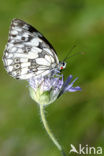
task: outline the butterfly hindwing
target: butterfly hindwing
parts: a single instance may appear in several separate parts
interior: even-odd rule
[[[8,42],[5,48],[4,53],[3,61],[7,72],[13,77],[19,79],[28,79],[32,77],[33,76],[37,76],[39,75],[44,76],[51,72],[50,71],[53,64],[58,64],[59,62],[56,54],[55,51],[52,46],[42,34],[30,25],[21,20],[17,19],[12,20],[12,21],[10,29],[9,34]]]

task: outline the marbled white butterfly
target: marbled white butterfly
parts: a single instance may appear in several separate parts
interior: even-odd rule
[[[28,79],[34,76],[36,77],[39,76],[43,76],[43,77],[53,73],[57,73],[64,68],[65,68],[66,64],[67,63],[61,62],[59,62],[58,58],[54,49],[52,46],[44,36],[38,31],[30,25],[19,19],[13,19],[11,25],[10,29],[9,34],[8,42],[5,48],[4,53],[3,60],[6,71],[13,77],[17,79]]]

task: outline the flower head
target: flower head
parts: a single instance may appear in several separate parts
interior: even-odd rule
[[[58,98],[64,93],[67,92],[73,92],[81,90],[81,88],[79,86],[75,87],[73,87],[74,82],[78,79],[77,78],[73,81],[71,83],[72,77],[72,75],[70,75],[64,83],[63,78],[63,76],[59,77],[53,77],[55,76],[51,77],[50,76],[48,77],[37,77],[39,78],[31,77],[33,78],[29,79],[30,89],[30,94],[32,98],[33,99],[39,104],[47,105],[53,102]]]

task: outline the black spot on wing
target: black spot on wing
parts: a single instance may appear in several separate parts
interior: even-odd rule
[[[41,53],[38,53],[38,57],[41,58],[45,58],[46,52],[42,51]]]
[[[22,41],[17,41],[19,40],[13,42],[14,45],[21,44],[22,44]]]
[[[37,47],[41,49],[43,49],[44,48],[42,42],[39,42],[39,45]]]
[[[28,24],[28,31],[32,33],[37,32],[39,31],[35,29],[35,28]]]
[[[25,40],[25,37],[20,38],[23,40]]]
[[[33,38],[33,37],[29,35],[28,37],[24,37],[24,36],[20,39],[25,42],[30,42]]]
[[[12,34],[12,35],[10,36],[15,37],[17,36]]]
[[[22,21],[18,19],[14,19],[15,22],[16,20],[16,24],[17,23],[19,27],[23,27],[25,23],[25,22]]]

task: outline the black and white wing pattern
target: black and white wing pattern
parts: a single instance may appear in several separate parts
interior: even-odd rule
[[[56,67],[59,63],[59,61],[55,51],[52,46],[42,34],[30,25],[19,19],[13,19],[11,25],[10,29],[9,34],[8,42],[5,48],[4,53],[3,60],[6,71],[13,77],[17,79],[28,79],[34,76],[40,76],[38,75],[45,76],[48,74],[49,74],[53,67]]]

